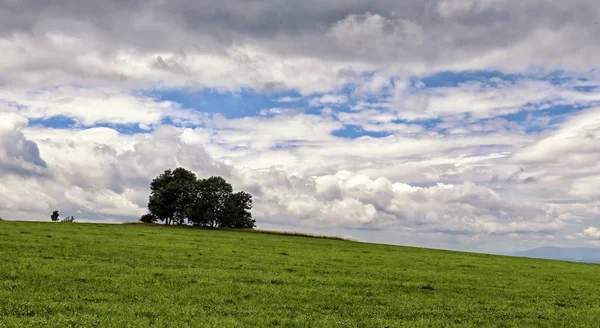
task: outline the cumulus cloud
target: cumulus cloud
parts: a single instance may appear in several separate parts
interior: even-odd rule
[[[600,239],[600,231],[598,228],[594,227],[590,227],[586,229],[581,233],[579,233],[578,232],[577,237],[586,238],[596,239]]]
[[[45,161],[41,158],[39,149],[36,143],[26,138],[22,131],[28,125],[28,120],[22,116],[12,112],[0,111],[0,171],[4,174],[21,174],[25,175],[38,174],[45,174],[47,166]]]
[[[271,169],[267,171],[244,170],[239,173],[240,184],[258,193],[256,208],[260,216],[271,222],[294,219],[309,225],[381,229],[391,226],[399,226],[426,231],[465,234],[553,233],[564,225],[553,208],[543,204],[527,204],[503,200],[498,194],[487,188],[468,183],[460,185],[448,185],[440,184],[429,187],[415,187],[401,183],[394,183],[384,178],[371,179],[368,176],[347,171],[341,171],[334,175],[319,176],[308,178],[287,175],[281,171]]]

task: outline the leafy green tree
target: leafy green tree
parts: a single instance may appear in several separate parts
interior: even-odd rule
[[[223,216],[220,223],[220,227],[231,228],[245,228],[250,229],[255,227],[255,220],[253,219],[250,211],[253,205],[252,196],[248,193],[241,191],[240,192],[234,193],[229,196],[226,202]]]
[[[167,170],[151,182],[150,187],[151,191],[148,206],[150,213],[162,221],[165,221],[167,225],[174,224],[184,224],[187,215],[191,207],[196,203],[198,195],[198,186],[195,174],[183,168],[176,168],[174,171]]]
[[[149,213],[145,213],[147,214],[142,215],[139,221],[145,223],[153,223],[157,221],[158,219],[157,217]]]
[[[50,216],[52,221],[55,222],[59,221],[59,211],[55,211],[57,210],[53,211],[52,215]]]
[[[219,226],[222,220],[227,199],[232,194],[233,190],[232,186],[226,180],[221,177],[213,176],[206,179],[201,179],[197,181],[198,192],[195,204],[189,212],[189,220],[196,225],[208,226],[212,227]]]

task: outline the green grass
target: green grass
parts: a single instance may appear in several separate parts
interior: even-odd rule
[[[595,265],[495,256],[361,243],[339,240],[229,231],[167,228],[130,225],[35,223],[3,221],[0,225],[0,327],[146,327],[150,325],[160,327],[296,326],[301,327],[449,327],[598,327],[600,320],[600,265]]]

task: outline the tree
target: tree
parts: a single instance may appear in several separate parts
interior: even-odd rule
[[[52,221],[55,222],[59,221],[59,211],[55,211],[57,210],[53,211],[52,215],[50,216]]]
[[[197,181],[197,196],[196,201],[188,213],[188,219],[195,225],[215,227],[219,227],[222,221],[226,202],[233,191],[231,184],[221,177],[213,176],[206,179],[201,179]]]
[[[147,214],[142,215],[139,221],[141,222],[148,223],[153,223],[157,221],[158,219],[157,217],[149,213],[145,213]]]
[[[244,228],[251,229],[255,227],[255,221],[250,213],[253,203],[251,194],[241,191],[229,196],[226,202],[224,213],[220,226],[227,228]]]
[[[152,181],[150,186],[151,192],[148,205],[149,212],[162,221],[165,221],[167,225],[172,224],[184,224],[189,209],[195,204],[198,196],[198,186],[195,174],[183,168],[178,168],[172,171],[167,170]]]

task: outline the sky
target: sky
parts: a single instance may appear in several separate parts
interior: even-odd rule
[[[543,246],[583,247],[600,246],[600,15],[600,4],[595,0],[376,0],[372,1],[308,0],[136,1],[0,0],[0,216],[6,219],[48,221],[53,210],[86,222],[133,222],[146,212],[150,181],[165,170],[182,166],[202,177],[221,175],[237,189],[252,193],[254,201],[253,215],[259,228],[336,235],[362,241],[481,252],[503,253]]]

